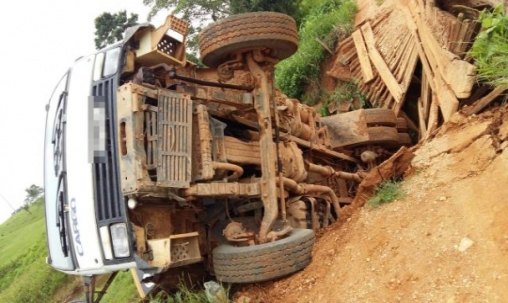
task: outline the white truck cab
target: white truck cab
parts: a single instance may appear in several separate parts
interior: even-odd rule
[[[45,206],[48,252],[48,263],[56,269],[69,274],[94,275],[135,267],[134,257],[124,202],[118,184],[118,172],[116,163],[116,143],[113,131],[114,107],[118,68],[120,63],[120,45],[115,45],[93,55],[82,57],[76,60],[57,85],[47,106],[44,171],[45,187]]]

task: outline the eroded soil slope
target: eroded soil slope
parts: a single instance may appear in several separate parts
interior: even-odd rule
[[[403,189],[406,193],[403,199],[375,209],[367,207],[361,209],[340,226],[334,226],[320,237],[314,250],[312,264],[302,272],[279,281],[251,286],[236,295],[251,302],[508,302],[508,109],[506,106],[476,117],[467,118],[457,114],[450,123],[446,124],[434,138],[419,148],[413,161],[413,167],[403,184]]]

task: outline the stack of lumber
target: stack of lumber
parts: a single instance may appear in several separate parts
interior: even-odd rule
[[[374,0],[358,0],[358,12],[355,22],[355,30],[350,37],[341,41],[336,50],[336,58],[332,67],[327,73],[336,79],[357,83],[361,92],[369,101],[375,107],[392,109],[397,116],[404,116],[403,107],[408,102],[412,103],[410,107],[417,108],[417,116],[412,119],[418,123],[420,137],[425,138],[443,121],[448,121],[461,105],[461,101],[470,97],[476,80],[476,69],[466,54],[480,28],[475,20],[478,12],[472,8],[455,6],[452,12],[446,11],[436,5],[433,0],[386,0],[381,7],[373,11]]]
[[[480,15],[478,11],[465,6],[458,5],[449,7],[450,11],[454,13],[453,15],[437,7],[431,1],[425,8],[426,10],[425,15],[428,20],[435,20],[429,23],[435,36],[442,48],[444,48],[463,59],[466,57],[466,53],[469,49],[476,34],[480,29],[480,24],[476,21]]]
[[[374,20],[365,22],[358,27],[349,38],[345,39],[338,47],[336,62],[328,74],[343,81],[356,81],[363,95],[367,97],[375,107],[392,108],[397,115],[401,108],[417,62],[417,55],[416,42],[405,22],[404,14],[397,10],[388,9],[382,11]]]

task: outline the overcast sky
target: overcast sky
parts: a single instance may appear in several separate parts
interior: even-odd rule
[[[13,210],[2,197],[6,199],[14,208],[20,207],[25,197],[25,189],[32,184],[43,186],[43,142],[45,122],[45,106],[55,85],[66,70],[77,57],[94,52],[94,18],[105,11],[114,12],[125,10],[139,14],[139,22],[145,22],[149,9],[142,4],[142,0],[89,0],[85,1],[67,0],[56,0],[40,1],[30,0],[3,2],[0,9],[0,30],[2,42],[0,44],[0,85],[1,90],[0,129],[0,223],[9,217]],[[151,22],[157,26],[165,19],[165,13],[161,13]]]

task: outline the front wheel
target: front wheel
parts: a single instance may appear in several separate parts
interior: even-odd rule
[[[239,247],[226,244],[220,245],[213,250],[213,262],[215,275],[219,281],[233,283],[250,283],[270,280],[291,274],[306,267],[311,261],[312,248],[315,241],[315,236],[314,231],[307,229],[293,229],[287,237],[273,242],[250,246]]]

